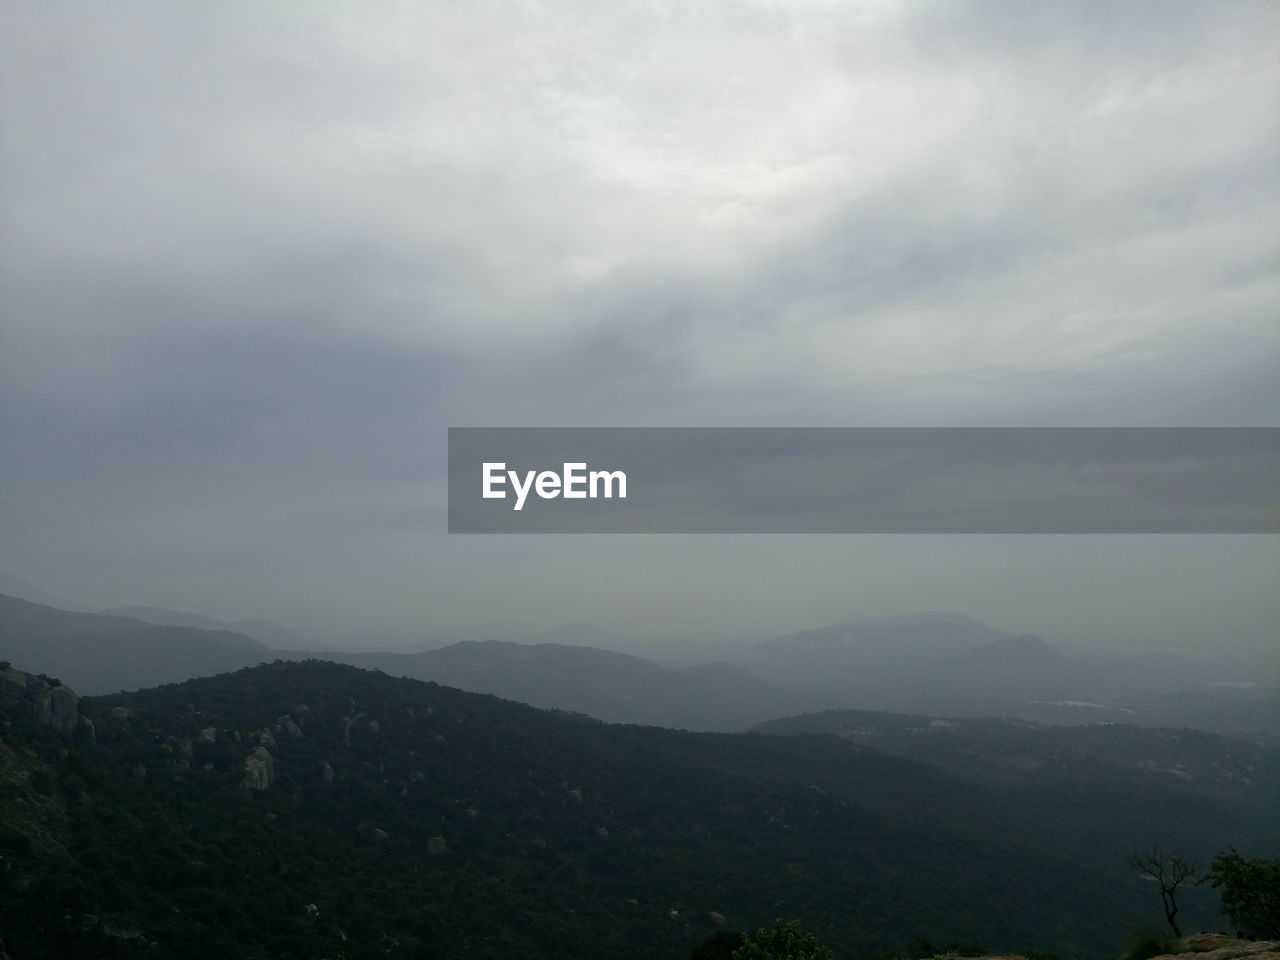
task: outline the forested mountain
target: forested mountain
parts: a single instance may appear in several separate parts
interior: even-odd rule
[[[996,786],[834,737],[703,734],[608,724],[425,683],[321,662],[279,662],[240,672],[78,703],[86,722],[67,735],[36,724],[20,701],[1,702],[0,921],[12,956],[289,957],[502,957],[681,958],[720,923],[746,929],[782,916],[799,918],[842,956],[904,950],[917,939],[979,941],[991,950],[1052,950],[1064,956],[1111,957],[1128,926],[1156,910],[1151,890],[1124,865],[1128,853],[1158,843],[1203,856],[1232,844],[1247,850],[1276,844],[1276,826],[1233,800],[1184,787],[1176,774],[1140,768],[1085,782],[1070,796]],[[1216,922],[1205,899],[1185,905],[1188,922]]]
[[[647,724],[694,730],[740,731],[754,723],[792,711],[800,701],[788,691],[779,690],[740,667],[720,662],[673,670],[632,655],[583,646],[546,643],[466,642],[412,654],[361,652],[287,653],[288,658],[319,658],[499,696],[535,706],[580,712],[605,721]]]
[[[1145,728],[1124,724],[1047,725],[1009,718],[944,718],[865,711],[838,710],[778,719],[754,727],[757,732],[779,735],[833,734],[856,746],[924,762],[964,779],[991,787],[1057,794],[1087,793],[1111,783],[1126,791],[1133,783],[1148,782],[1151,792],[1201,797],[1261,824],[1280,812],[1280,750],[1192,729]]]

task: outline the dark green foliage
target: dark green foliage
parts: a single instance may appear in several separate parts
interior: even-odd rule
[[[707,940],[718,922],[753,928],[785,910],[843,956],[889,954],[924,930],[953,943],[980,937],[995,949],[1053,949],[1070,956],[1108,956],[1130,914],[1148,897],[1116,863],[1105,814],[1137,802],[1113,783],[1100,793],[1075,792],[1082,810],[964,781],[919,763],[850,747],[836,738],[701,734],[608,724],[328,663],[275,664],[141,692],[82,700],[97,737],[60,737],[20,716],[0,730],[0,751],[18,774],[0,786],[0,928],[14,957],[363,957],[564,958],[674,960],[703,942],[722,948],[732,933]],[[264,740],[273,759],[275,780],[265,792],[242,787],[246,757]],[[1223,829],[1212,807],[1192,809],[1198,829]]]
[[[732,960],[734,951],[743,944],[744,936],[739,932],[723,930],[717,930],[690,953],[687,960]]]
[[[1149,931],[1137,931],[1130,934],[1122,960],[1148,960],[1153,957],[1169,954],[1176,951],[1177,944],[1175,940],[1161,934]]]
[[[778,919],[772,928],[761,928],[754,933],[745,935],[742,944],[732,952],[732,960],[834,960],[834,953],[820,942],[816,936],[802,929],[800,922],[796,919],[785,924]]]
[[[912,957],[928,957],[941,956],[964,957],[975,957],[982,956],[986,951],[981,945],[971,942],[946,941],[937,946],[927,938],[922,938],[914,941],[908,953]]]
[[[1280,858],[1255,858],[1246,860],[1233,848],[1215,857],[1205,878],[1211,886],[1221,890],[1222,912],[1243,936],[1258,939],[1280,938]]]

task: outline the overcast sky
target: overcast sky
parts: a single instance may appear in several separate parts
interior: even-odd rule
[[[727,643],[821,624],[852,613],[962,610],[1002,628],[1078,643],[1260,651],[1280,635],[1280,537],[449,537],[444,530],[447,426],[1280,426],[1280,5],[1273,2],[1048,2],[382,3],[3,2],[0,35],[3,334],[0,368],[0,567],[89,608],[149,603],[227,618],[272,617],[330,644],[355,645],[528,634],[580,619],[630,631]]]

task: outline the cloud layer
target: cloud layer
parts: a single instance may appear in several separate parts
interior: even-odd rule
[[[3,346],[4,564],[29,577],[63,579],[103,602],[190,601],[210,613],[312,618],[304,582],[364,584],[362,611],[394,606],[394,628],[407,632],[424,614],[423,590],[379,591],[405,564],[458,565],[474,548],[443,537],[444,429],[450,425],[1276,425],[1280,246],[1280,10],[1273,3],[802,3],[742,3],[216,4],[11,4],[3,32]],[[308,572],[276,595],[245,586],[283,569]],[[426,591],[462,623],[471,600]],[[581,602],[566,580],[545,616]],[[516,573],[520,560],[496,547],[487,563]],[[556,561],[579,571],[588,561],[567,547]],[[759,548],[804,557],[795,543]]]

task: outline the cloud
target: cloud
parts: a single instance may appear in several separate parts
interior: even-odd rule
[[[5,138],[0,148],[0,271],[5,313],[0,379],[3,510],[17,569],[25,556],[62,556],[84,520],[109,544],[140,528],[157,531],[156,557],[202,530],[279,530],[282,557],[314,552],[319,540],[390,534],[388,516],[420,531],[413,480],[439,487],[444,427],[452,425],[1267,425],[1276,423],[1280,128],[1280,11],[1270,2],[1200,3],[653,3],[337,4],[98,5],[69,2],[14,5],[0,44]]]

